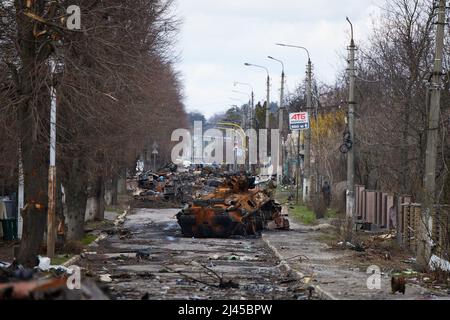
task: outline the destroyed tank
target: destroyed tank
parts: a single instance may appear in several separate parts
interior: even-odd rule
[[[266,227],[269,222],[273,221],[277,229],[289,230],[289,221],[282,216],[282,208],[280,204],[270,198],[266,190],[255,187],[255,178],[243,175],[227,177],[224,183],[212,193],[195,200],[176,215],[184,237],[211,238],[228,238],[234,236],[251,236],[258,235]]]

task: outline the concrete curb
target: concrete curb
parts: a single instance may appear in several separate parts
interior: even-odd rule
[[[124,222],[126,217],[131,210],[129,206],[127,210],[126,208],[123,213],[117,217],[114,221],[114,226],[116,227],[120,224]],[[76,255],[61,265],[67,268],[74,265],[81,259],[81,255]],[[97,243],[97,244],[108,237],[106,234],[102,233],[91,243]]]
[[[262,238],[264,242],[267,246],[280,261],[279,267],[283,272],[288,273],[292,273],[298,280],[303,282],[304,277],[305,279],[305,274],[297,270],[292,268],[280,253],[277,248],[273,245],[271,243],[267,236],[263,234]],[[334,296],[317,285],[311,285],[314,289],[316,294],[323,300],[339,300]]]

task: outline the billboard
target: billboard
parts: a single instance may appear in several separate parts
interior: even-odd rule
[[[306,130],[308,130],[310,127],[309,113],[307,112],[300,112],[296,113],[291,113],[289,116],[290,129],[293,131]]]

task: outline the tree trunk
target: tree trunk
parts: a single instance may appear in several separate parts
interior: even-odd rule
[[[46,175],[33,175],[33,179],[29,179],[32,175],[29,174],[30,171],[24,165],[26,204],[23,213],[23,230],[19,254],[17,258],[19,263],[27,267],[32,267],[36,266],[36,257],[40,252],[46,227],[47,207],[46,203],[47,199],[46,194],[46,185],[45,181]],[[44,183],[39,183],[38,180],[44,181]]]
[[[73,156],[72,161],[67,162],[67,166],[64,171],[65,203],[66,207],[65,218],[65,223],[67,227],[67,233],[66,240],[79,241],[84,237],[84,227],[85,217],[88,195],[87,189],[88,181],[86,174],[86,169],[85,156],[81,149],[73,152]]]
[[[36,265],[36,257],[40,251],[46,226],[48,182],[48,140],[45,133],[47,128],[42,126],[48,124],[50,105],[50,94],[46,82],[47,70],[43,64],[48,56],[48,45],[44,45],[33,36],[33,21],[23,14],[25,1],[16,0],[15,3],[19,42],[17,43],[19,52],[21,65],[18,69],[17,95],[21,97],[21,103],[18,107],[18,114],[25,186],[25,207],[23,211],[23,234],[17,259],[19,263],[27,267],[32,267]],[[43,10],[43,1],[36,5],[36,10]]]
[[[118,175],[114,174],[112,179],[111,194],[111,205],[114,206],[118,205],[118,183],[119,179]]]
[[[67,231],[65,227],[65,220],[67,209],[66,211],[67,206],[63,201],[62,183],[61,185],[60,180],[59,178],[56,189],[56,204],[57,226],[57,231],[56,246],[60,246],[64,245],[64,242],[67,235]],[[63,229],[60,229],[61,225]]]
[[[442,203],[449,205],[450,205],[450,176],[447,176],[444,182],[444,189]]]
[[[404,195],[410,192],[410,188],[408,187],[409,167],[409,149],[408,145],[409,139],[409,124],[410,120],[409,103],[407,103],[404,108],[404,120],[403,125],[402,123],[403,128],[400,152],[401,166],[400,189],[400,194]]]
[[[88,196],[85,190],[77,188],[72,189],[68,188],[68,191],[66,197],[67,213],[66,220],[68,232],[67,233],[67,239],[74,241],[80,241],[84,236],[84,227],[86,207],[87,200]]]
[[[118,178],[117,185],[117,191],[118,195],[122,195],[127,193],[127,171],[126,169],[122,169]]]
[[[36,143],[32,131],[35,127],[27,121],[23,121],[22,130],[22,134],[23,140],[21,145],[23,158],[23,164],[25,188],[25,207],[22,213],[23,217],[23,231],[18,261],[22,264],[29,267],[35,267],[36,257],[39,253],[43,238],[46,226],[47,216],[48,173],[46,169],[46,150],[40,143]],[[23,116],[28,113],[29,109],[24,107],[23,112]]]
[[[95,184],[94,191],[94,195],[96,203],[95,221],[100,221],[104,220],[105,204],[105,188],[104,179],[102,176],[98,176]]]

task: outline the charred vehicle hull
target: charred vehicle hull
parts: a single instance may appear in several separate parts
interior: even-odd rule
[[[282,214],[282,209],[281,205],[271,199],[265,191],[257,188],[249,189],[253,187],[254,179],[243,176],[228,178],[224,184],[213,193],[194,201],[177,214],[177,218],[182,230],[183,235],[187,237],[208,238],[226,238],[234,236],[247,236],[258,235],[266,227],[268,223],[273,221],[278,229],[289,230],[289,221]]]

